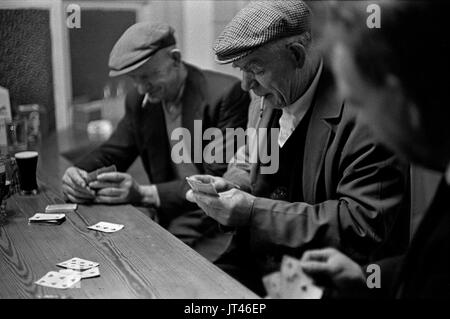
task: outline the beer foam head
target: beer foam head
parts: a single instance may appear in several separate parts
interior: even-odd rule
[[[14,155],[15,158],[18,159],[23,159],[36,157],[38,156],[38,152],[32,151],[22,151],[24,152],[19,152]]]

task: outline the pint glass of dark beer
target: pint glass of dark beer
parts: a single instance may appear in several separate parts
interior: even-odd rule
[[[38,188],[36,178],[36,173],[38,158],[38,152],[32,151],[24,151],[16,153],[14,157],[15,157],[18,169],[19,174],[20,190],[23,195],[34,195],[38,193]]]

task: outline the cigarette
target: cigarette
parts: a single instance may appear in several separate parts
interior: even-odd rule
[[[141,107],[144,108],[147,103],[149,100],[149,95],[150,94],[146,93],[143,100]]]

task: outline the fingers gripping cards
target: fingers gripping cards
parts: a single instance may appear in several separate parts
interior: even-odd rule
[[[191,188],[196,192],[198,192],[206,194],[212,196],[218,197],[219,195],[216,190],[213,184],[214,183],[205,183],[194,179],[189,177],[186,177],[186,179]]]
[[[93,182],[93,181],[97,180],[98,175],[109,172],[116,172],[117,170],[116,166],[114,165],[110,165],[112,166],[104,167],[103,167],[91,172],[88,174],[87,183]]]

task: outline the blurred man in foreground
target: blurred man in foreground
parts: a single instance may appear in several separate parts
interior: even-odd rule
[[[352,106],[358,109],[377,134],[380,139],[404,157],[428,168],[441,171],[444,175],[433,201],[425,215],[406,254],[398,257],[376,261],[381,268],[381,289],[369,289],[366,283],[366,270],[336,249],[330,248],[305,252],[302,258],[303,270],[315,278],[317,282],[335,290],[339,296],[364,297],[412,298],[450,298],[450,122],[450,109],[448,105],[448,75],[450,71],[450,41],[441,33],[446,30],[450,6],[448,2],[422,1],[399,1],[381,2],[382,24],[380,29],[368,29],[366,23],[367,16],[366,9],[368,4],[373,2],[359,1],[332,9],[332,27],[325,32],[331,38],[333,65],[340,92]],[[426,38],[426,44],[421,41]]]

